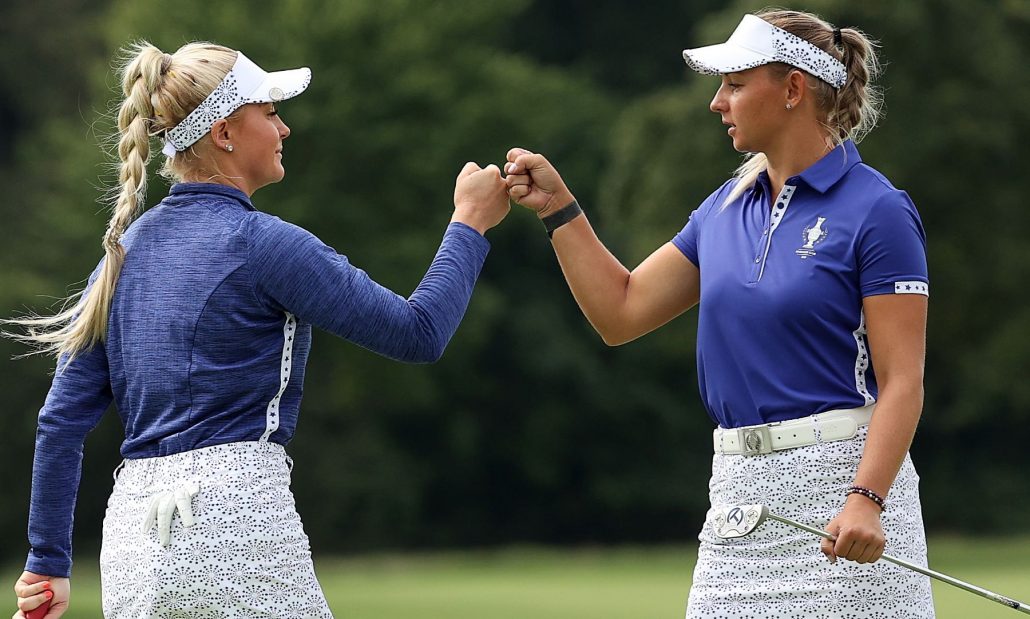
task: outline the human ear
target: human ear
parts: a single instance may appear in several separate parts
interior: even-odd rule
[[[231,143],[231,139],[229,122],[225,118],[215,121],[212,127],[211,132],[212,141],[218,149],[225,149],[226,146]]]
[[[807,88],[807,77],[804,72],[794,69],[788,74],[785,83],[786,87],[785,92],[785,102],[787,109],[796,108],[800,105]]]

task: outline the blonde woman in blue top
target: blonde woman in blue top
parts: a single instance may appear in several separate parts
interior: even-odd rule
[[[105,516],[101,568],[104,617],[332,617],[314,573],[308,544],[289,489],[290,463],[283,448],[295,431],[313,325],[389,357],[408,362],[432,362],[439,358],[461,319],[489,247],[483,234],[508,214],[508,196],[498,168],[467,164],[456,180],[453,214],[439,249],[422,282],[407,299],[384,288],[308,232],[254,208],[253,192],[284,177],[283,146],[291,131],[278,115],[277,103],[303,92],[312,76],[307,68],[269,73],[235,50],[207,43],[187,44],[171,55],[142,42],[121,73],[125,99],[118,114],[120,171],[118,192],[104,243],[105,255],[71,309],[54,317],[18,321],[30,329],[25,339],[60,357],[53,384],[39,416],[29,522],[30,549],[25,571],[16,584],[19,617],[50,602],[49,619],[63,615],[69,605],[72,518],[80,474],[83,439],[113,401],[125,428],[124,457]],[[152,137],[161,140],[165,175],[178,181],[160,204],[136,218],[143,205]]]
[[[854,143],[876,124],[878,98],[870,83],[878,69],[872,44],[857,29],[837,29],[810,13],[769,11],[745,16],[727,43],[683,52],[690,67],[722,77],[710,108],[722,118],[735,149],[749,155],[739,171],[693,212],[683,230],[630,273],[603,245],[555,169],[543,156],[518,148],[510,150],[506,167],[510,196],[542,217],[574,297],[593,326],[610,346],[632,341],[699,304],[697,360],[701,393],[708,413],[716,424],[709,515],[699,537],[701,544],[687,610],[687,617],[798,617],[909,618],[934,616],[929,579],[877,560],[888,544],[893,554],[925,565],[926,553],[915,472],[907,453],[921,412],[928,283],[923,229],[910,198],[862,160]],[[744,539],[724,540],[713,534],[712,520],[731,505],[766,504],[775,512],[826,529],[837,537],[832,543],[772,522]]]

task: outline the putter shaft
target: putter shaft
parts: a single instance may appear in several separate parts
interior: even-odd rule
[[[883,553],[882,559],[900,566],[936,579],[1024,613],[1030,615],[1030,606],[1018,601],[960,580],[947,575],[891,556]],[[769,512],[767,517],[826,539],[834,539],[832,535],[825,531],[802,524]]]

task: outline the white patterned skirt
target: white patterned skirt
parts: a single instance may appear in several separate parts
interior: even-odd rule
[[[106,619],[332,618],[314,571],[309,546],[289,488],[291,463],[281,445],[265,442],[240,442],[209,447],[168,456],[125,461],[117,477],[104,522],[101,567],[103,610]],[[154,499],[194,483],[199,490],[190,502],[195,523],[185,528],[177,510],[171,522],[170,545],[162,546],[156,526],[142,526]]]
[[[823,529],[843,508],[846,490],[853,482],[864,447],[868,427],[861,427],[854,438],[752,456],[715,454],[710,489],[711,508],[699,536],[700,544],[687,610],[687,619],[730,618],[772,618],[931,619],[935,616],[929,578],[885,561],[862,565],[843,559],[831,565],[819,549],[819,537],[769,519],[746,537],[724,540],[714,535],[711,522],[717,510],[734,505],[765,504],[773,513]],[[907,455],[889,494],[882,520],[888,555],[926,566],[926,544],[918,494],[918,475]]]

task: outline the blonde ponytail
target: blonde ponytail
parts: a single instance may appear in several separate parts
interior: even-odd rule
[[[882,115],[883,98],[881,89],[872,83],[880,75],[881,67],[876,52],[876,44],[860,31],[853,28],[844,28],[840,30],[843,50],[841,60],[845,64],[848,76],[847,83],[836,93],[835,102],[827,123],[834,129],[839,140],[851,139],[859,143],[878,123]]]
[[[190,43],[171,55],[142,40],[126,50],[126,59],[121,70],[123,99],[117,114],[118,185],[112,188],[109,199],[113,211],[102,243],[105,255],[94,281],[85,290],[66,299],[60,311],[54,316],[37,316],[1,321],[25,327],[26,334],[3,333],[8,336],[34,346],[35,352],[54,355],[69,362],[78,354],[105,340],[112,299],[125,258],[125,249],[120,242],[123,234],[143,209],[147,185],[147,165],[152,156],[150,138],[176,125],[214,89],[231,68],[237,54],[233,50],[208,43]],[[180,180],[201,160],[202,143],[167,160],[161,174]],[[172,70],[178,65],[182,67],[178,74]]]
[[[859,30],[852,28],[840,29],[841,38],[840,47],[835,42],[834,27],[814,14],[787,10],[767,10],[756,14],[762,19],[813,44],[844,63],[847,73],[847,82],[839,89],[835,89],[829,84],[814,77],[809,79],[816,98],[817,107],[825,113],[824,125],[831,141],[837,146],[849,138],[858,144],[876,125],[882,114],[882,91],[872,83],[881,71],[876,52],[876,43]],[[767,169],[768,161],[764,153],[749,153],[735,172],[736,184],[723,205],[729,204],[755,183],[759,174]],[[785,78],[792,68],[787,65],[769,65],[780,70]]]

